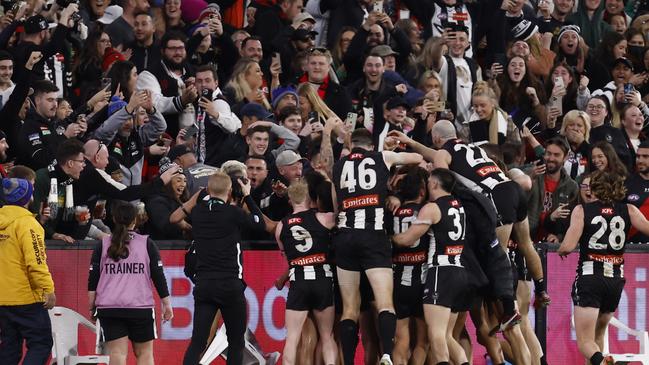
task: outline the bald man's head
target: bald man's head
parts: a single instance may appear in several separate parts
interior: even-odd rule
[[[95,168],[103,170],[107,166],[108,162],[108,152],[107,148],[103,143],[98,140],[90,139],[84,145],[84,156],[92,163]]]
[[[446,141],[456,139],[457,135],[455,127],[451,121],[445,120],[440,120],[435,123],[431,130],[431,135],[433,143],[437,148],[441,148]]]

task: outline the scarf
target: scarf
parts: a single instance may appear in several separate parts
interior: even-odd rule
[[[321,99],[324,100],[326,92],[327,91],[330,79],[329,75],[327,75],[323,81],[319,85],[317,91],[318,94]],[[303,82],[311,83],[308,79],[308,75],[306,73],[299,79],[299,83],[305,83]]]
[[[489,137],[488,141],[478,141],[474,144],[478,145],[486,143],[494,144],[499,145],[499,135],[507,136],[507,131],[508,121],[505,116],[506,114],[499,108],[495,108],[489,121]],[[478,117],[477,113],[473,112],[470,117],[469,123],[483,123],[485,122]]]

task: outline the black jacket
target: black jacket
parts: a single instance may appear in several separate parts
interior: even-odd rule
[[[46,60],[57,53],[62,51],[65,47],[65,40],[70,30],[69,28],[63,25],[59,24],[54,32],[50,41],[43,45],[37,45],[31,42],[21,42],[9,51],[13,55],[14,65],[25,65],[33,51],[38,51],[42,52],[43,56],[39,62],[34,66],[33,71],[36,80],[40,80],[45,78],[43,67]],[[14,82],[22,82],[25,78],[26,69],[19,67],[13,75]]]
[[[169,218],[171,215],[180,205],[177,201],[171,198],[164,192],[160,192],[157,194],[152,196],[145,201],[146,210],[149,218],[147,225],[148,232],[153,239],[183,239],[183,233],[179,226],[169,222]]]
[[[33,73],[27,71],[26,77],[23,81],[16,84],[12,93],[1,110],[2,116],[0,119],[0,130],[4,131],[9,145],[9,149],[7,152],[8,161],[18,156],[20,149],[20,133],[22,122],[19,117],[19,113],[27,97],[33,76]]]
[[[66,127],[61,122],[54,120],[48,120],[38,114],[34,110],[30,110],[19,132],[18,141],[19,152],[17,162],[21,164],[28,166],[35,170],[46,167],[51,164],[55,157],[58,146],[68,138],[63,133]]]
[[[628,147],[626,139],[621,130],[608,124],[597,127],[591,128],[589,142],[591,146],[595,143],[601,141],[605,141],[611,144],[622,162],[627,168],[632,170],[632,164],[631,166],[632,157]]]

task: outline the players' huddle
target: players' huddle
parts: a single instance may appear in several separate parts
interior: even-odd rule
[[[544,364],[545,357],[527,318],[531,278],[534,282],[536,307],[550,305],[539,257],[530,237],[525,194],[517,182],[509,178],[506,168],[486,152],[486,148],[460,141],[451,122],[438,121],[431,132],[435,150],[423,146],[399,132],[390,132],[389,138],[414,152],[374,151],[371,132],[359,128],[352,133],[352,151],[334,165],[331,192],[335,212],[319,212],[320,199],[329,199],[303,180],[290,185],[288,195],[294,211],[276,227],[276,238],[289,263],[288,279],[290,284],[286,307],[287,337],[283,354],[283,364],[334,363],[353,364],[360,331],[366,364],[468,364],[472,356],[471,343],[465,327],[466,316],[470,313],[479,343],[485,346],[493,363]],[[632,226],[644,233],[649,233],[649,223],[636,207],[622,203],[625,186],[622,179],[606,172],[596,172],[590,179],[592,201],[584,201],[574,209],[568,231],[558,253],[565,256],[580,245],[580,255],[573,292],[578,349],[591,364],[614,364],[613,359],[602,352],[603,330],[617,307],[624,284],[623,257],[626,235]],[[427,161],[433,164],[432,172],[420,167]],[[496,335],[501,331],[505,340],[502,346]]]

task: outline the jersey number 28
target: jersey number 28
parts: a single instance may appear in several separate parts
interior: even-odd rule
[[[599,243],[599,242],[606,232],[607,228],[609,228],[610,232],[608,236],[608,243],[613,250],[620,250],[624,245],[626,239],[625,222],[623,218],[619,216],[616,216],[611,219],[609,224],[603,216],[596,216],[591,220],[591,224],[600,226],[598,230],[592,235],[589,241],[589,247],[592,249],[605,249],[607,245]]]

